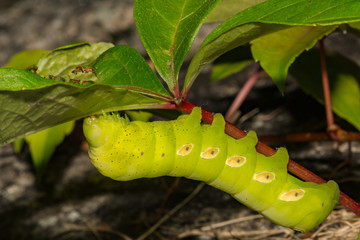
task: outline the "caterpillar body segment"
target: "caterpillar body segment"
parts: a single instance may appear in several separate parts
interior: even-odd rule
[[[280,148],[274,155],[270,157],[266,157],[260,154],[257,154],[256,165],[255,169],[252,174],[249,182],[244,190],[240,191],[233,195],[235,199],[244,202],[245,205],[250,205],[253,210],[260,212],[270,207],[273,203],[273,201],[265,201],[264,198],[276,199],[280,195],[283,190],[283,184],[286,183],[288,175],[287,170],[288,155],[285,148]]]
[[[116,180],[125,181],[144,177],[149,178],[167,175],[168,176],[184,177],[205,182],[230,194],[240,202],[259,212],[277,224],[305,232],[310,230],[322,222],[332,210],[339,198],[339,190],[337,184],[333,181],[323,184],[319,184],[304,182],[292,176],[287,173],[288,154],[285,148],[278,149],[277,153],[270,157],[257,153],[255,147],[258,141],[255,132],[250,131],[246,137],[237,140],[230,137],[224,133],[225,121],[219,113],[215,115],[212,125],[201,125],[201,108],[195,108],[190,115],[180,117],[175,121],[145,123],[137,121],[131,122],[116,115],[104,115],[97,117],[90,117],[84,120],[84,132],[89,144],[89,156],[94,166],[104,175]]]

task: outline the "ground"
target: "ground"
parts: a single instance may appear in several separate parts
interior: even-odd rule
[[[100,175],[90,162],[86,151],[87,147],[82,134],[81,121],[78,121],[75,130],[56,151],[41,181],[37,181],[27,147],[21,154],[15,154],[11,145],[0,147],[0,239],[130,239],[142,236],[146,239],[295,239],[301,238],[324,239],[355,239],[360,227],[360,220],[339,205],[329,217],[322,227],[304,235],[276,225],[237,202],[226,193],[194,181],[165,177],[154,179],[143,179],[127,182],[116,182]],[[1,1],[0,9],[0,66],[5,64],[13,54],[21,50],[38,48],[52,49],[73,41],[86,41],[95,42],[104,41],[133,46],[142,54],[146,54],[136,30],[132,14],[133,1],[127,0],[120,1],[112,0],[99,1],[81,0],[38,1],[24,0],[16,1]],[[241,109],[244,117],[236,125],[245,130],[255,130],[260,135],[309,131],[324,131],[326,124],[323,107],[301,91],[291,78],[282,97],[269,78],[263,77],[258,82]],[[359,187],[360,142],[354,142],[351,149],[354,168],[344,168],[331,175],[335,166],[349,158],[348,143],[341,144],[330,142],[295,143],[286,145],[292,158],[303,165],[314,170],[322,176],[335,178],[340,183],[341,189],[359,201]],[[208,83],[210,68],[206,68],[194,85],[189,97],[190,101],[212,111],[224,113],[251,72],[251,68],[220,82]],[[325,43],[330,47],[348,56],[360,64],[360,41],[349,34],[338,34],[328,37]],[[212,26],[201,28],[200,36],[196,41],[196,47]],[[355,130],[338,117],[336,122],[348,130]],[[168,213],[174,213],[165,222]],[[160,220],[161,224],[155,224]]]

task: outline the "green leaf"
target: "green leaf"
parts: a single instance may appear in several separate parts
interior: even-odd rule
[[[24,143],[24,139],[22,138],[23,139],[19,139],[13,142],[13,146],[16,153],[20,153]]]
[[[37,65],[37,73],[41,76],[45,77],[54,76],[62,78],[68,81],[71,79],[86,81],[97,81],[97,77],[92,72],[74,71],[78,66],[85,67],[83,68],[91,67],[95,62],[98,56],[108,49],[114,46],[112,43],[103,43],[105,42],[91,44],[84,42],[86,43],[79,43],[63,46],[52,51],[45,56],[40,59]]]
[[[40,77],[37,75],[27,71],[16,69],[6,68],[2,68],[4,69],[0,69],[0,90],[16,91],[21,90],[30,89],[34,89],[54,84],[56,82],[53,80],[49,79]]]
[[[133,48],[126,46],[117,46],[108,50],[99,57],[94,67],[96,73],[101,82],[101,83],[108,84],[118,87],[123,87],[143,92],[146,92],[152,95],[157,96],[170,97],[170,95],[159,80],[158,78],[140,54]]]
[[[215,60],[211,74],[210,81],[217,81],[229,76],[240,71],[250,64],[254,62],[252,59],[252,56],[249,47],[239,47],[237,48],[232,50],[219,57],[217,60]]]
[[[209,34],[200,47],[191,62],[186,76],[183,90],[185,97],[194,80],[202,69],[209,63],[224,53],[234,48],[260,37],[270,33],[285,29],[291,26],[295,26],[334,25],[349,22],[355,22],[360,20],[360,1],[356,0],[330,0],[326,1],[320,0],[269,0],[262,3],[246,9],[238,14],[225,21]]]
[[[339,55],[340,54],[330,53],[326,59],[330,85],[332,109],[339,116],[345,119],[352,124],[358,129],[360,130],[360,91],[359,87],[360,69],[355,63]],[[319,51],[313,51],[305,52],[299,56],[297,60],[290,69],[290,74],[294,76],[302,89],[307,93],[311,95],[320,102],[324,104],[323,95],[320,59]]]
[[[255,60],[260,62],[260,64],[273,80],[279,89],[281,93],[283,93],[285,85],[288,69],[298,55],[300,55],[303,51],[311,48],[315,45],[317,41],[333,31],[338,27],[336,26],[325,26],[321,27],[307,26],[296,26],[298,27],[293,27],[283,30],[258,38],[251,42],[251,49]]]
[[[139,0],[135,0],[134,9],[134,16],[139,33],[143,43],[158,72],[167,84],[171,92],[176,96],[179,90],[178,85],[178,74],[181,66],[190,48],[195,36],[203,21],[219,0],[179,0],[175,1],[161,0],[153,0],[149,1]]]
[[[88,42],[77,42],[69,44],[62,46],[61,46],[53,50],[52,52],[67,50],[75,49],[78,48],[82,48],[84,46],[88,46],[92,45]]]
[[[360,30],[360,22],[352,22],[354,23],[349,23],[349,26],[356,29]]]
[[[75,121],[70,121],[65,123],[49,128],[26,137],[25,139],[29,146],[32,159],[35,167],[37,171],[38,176],[41,176],[45,167],[47,163],[50,159],[57,146],[62,142],[66,135],[71,133],[75,125]]]
[[[13,56],[10,60],[4,67],[5,68],[15,68],[27,70],[35,66],[39,60],[39,59],[45,55],[49,52],[48,50],[36,49],[32,50],[30,50],[22,51]]]
[[[223,21],[240,12],[250,7],[258,4],[268,0],[222,0],[213,10],[206,19],[205,22],[209,23],[210,22],[216,22]]]
[[[350,26],[346,28],[346,31],[348,31],[352,34],[359,38],[360,36],[360,22],[355,22],[353,23],[349,23],[348,26]]]
[[[7,143],[61,123],[99,113],[111,111],[153,108],[160,108],[169,103],[157,99],[125,89],[117,89],[110,85],[96,84],[77,85],[68,83],[57,83],[28,72],[23,70],[13,69],[0,69],[0,142],[0,146]],[[4,82],[17,82],[13,88],[9,88],[8,84],[1,84]]]
[[[185,82],[183,88],[183,94],[185,98],[193,83],[196,78],[200,72],[206,65],[210,63],[218,57],[223,54],[237,47],[247,43],[256,38],[267,34],[273,32],[286,28],[285,26],[280,25],[276,25],[257,23],[250,23],[237,28],[219,36],[216,40],[208,43],[203,43],[195,55],[190,64],[185,78]]]
[[[46,129],[42,131],[29,136],[24,139],[20,139],[16,140],[13,144],[16,153],[20,152],[24,142],[24,140],[29,143],[30,151],[34,165],[37,170],[38,176],[41,176],[45,166],[55,150],[56,146],[60,144],[66,135],[72,131],[74,125],[74,121],[72,121]],[[42,57],[50,51],[44,50],[30,50],[26,51],[23,51],[15,55],[5,67],[14,68],[24,69],[25,70],[35,66],[41,57]]]

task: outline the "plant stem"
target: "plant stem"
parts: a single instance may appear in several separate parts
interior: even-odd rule
[[[277,135],[259,136],[259,139],[264,142],[278,143],[279,142],[300,142],[321,141],[333,141],[333,140],[329,135],[328,133],[322,132],[320,133],[303,133],[287,134]],[[360,141],[360,133],[358,132],[348,132],[341,130],[340,130],[336,133],[337,135],[337,141],[341,142],[352,141]]]
[[[330,91],[329,81],[327,68],[326,61],[324,45],[324,39],[319,40],[320,52],[321,69],[322,73],[322,82],[324,98],[326,115],[327,123],[327,130],[329,135],[331,139],[336,140],[337,140],[337,135],[336,133],[337,127],[334,122],[334,118],[332,110]]]
[[[292,173],[303,180],[318,183],[325,183],[326,181],[320,177],[290,159],[289,158],[288,168],[288,172]],[[347,195],[341,192],[340,193],[340,198],[339,202],[345,206],[348,209],[354,213],[358,216],[360,216],[360,206],[357,202],[352,199]],[[226,122],[225,129],[226,133],[233,137],[237,139],[244,137],[247,135],[246,133],[230,123]],[[257,151],[265,155],[265,156],[269,156],[273,155],[276,151],[262,142],[258,142],[256,146]],[[177,108],[177,109],[186,113],[191,113],[193,108],[197,106],[189,102],[182,102]],[[212,123],[213,119],[213,114],[210,112],[202,109],[202,120],[210,124]]]
[[[247,81],[241,89],[233,102],[230,107],[225,116],[225,118],[228,122],[232,118],[234,114],[239,108],[249,93],[259,77],[262,70],[260,69],[258,69]]]

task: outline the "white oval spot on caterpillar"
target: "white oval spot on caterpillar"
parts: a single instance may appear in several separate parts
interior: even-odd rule
[[[216,157],[220,151],[220,149],[216,147],[210,147],[200,153],[201,158],[206,159],[211,159]]]
[[[275,178],[275,173],[267,171],[263,172],[256,173],[254,174],[253,179],[259,182],[264,183],[268,183],[272,182]]]
[[[187,144],[185,144],[176,151],[177,155],[184,156],[188,155],[191,151],[193,148],[193,144],[189,143]]]
[[[301,189],[293,189],[289,191],[281,194],[279,197],[280,200],[289,202],[290,201],[297,201],[301,199],[305,194],[305,190]]]
[[[246,161],[246,157],[238,155],[235,155],[231,157],[226,160],[226,165],[230,167],[241,167]]]

